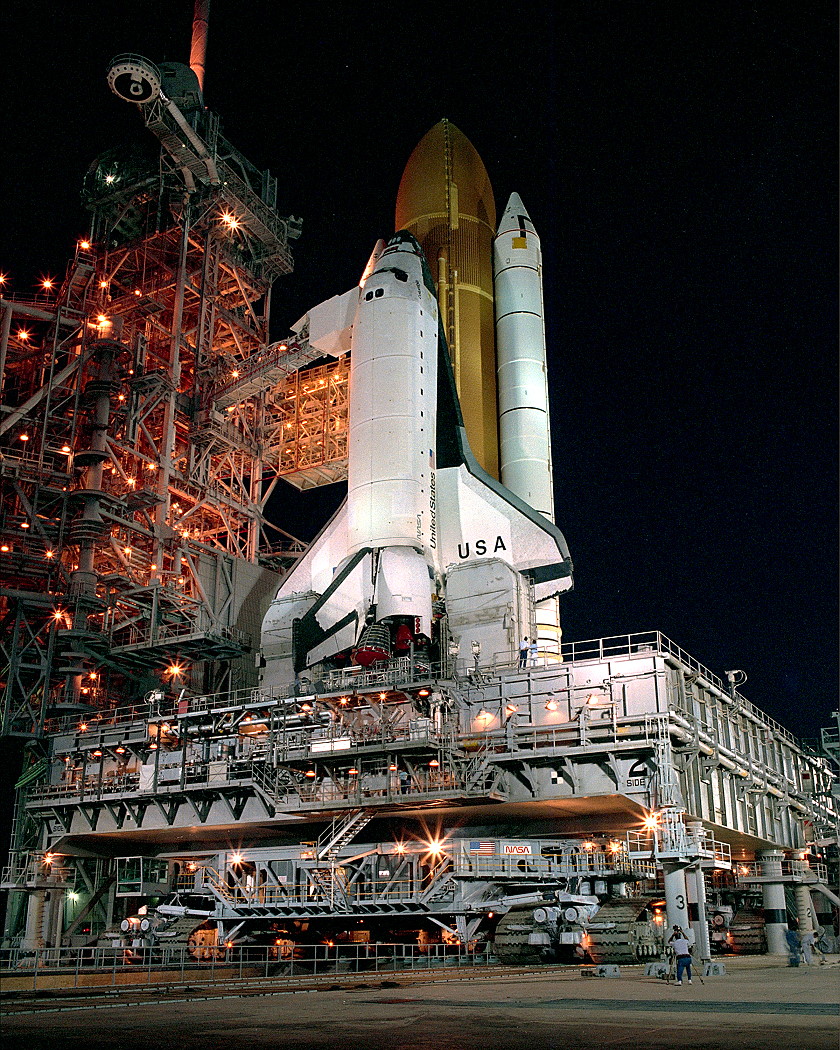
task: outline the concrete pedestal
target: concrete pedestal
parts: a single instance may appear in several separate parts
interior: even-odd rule
[[[764,882],[763,887],[763,906],[765,918],[765,930],[768,954],[789,955],[785,934],[787,930],[787,911],[785,899],[784,885],[781,881],[783,852],[776,850],[759,851],[757,857],[761,865],[761,874],[765,877],[778,876],[779,882]]]

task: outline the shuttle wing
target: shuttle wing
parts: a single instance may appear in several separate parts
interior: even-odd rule
[[[440,567],[445,570],[453,565],[485,557],[501,559],[533,580],[537,601],[569,590],[573,587],[573,567],[564,535],[552,522],[527,504],[482,468],[471,451],[463,421],[442,324],[439,332],[436,502],[439,509]]]

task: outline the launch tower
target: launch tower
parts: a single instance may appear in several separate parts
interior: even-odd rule
[[[4,735],[38,739],[53,719],[156,697],[245,686],[254,680],[263,599],[303,548],[280,529],[269,527],[262,512],[277,480],[283,413],[272,401],[279,381],[310,357],[304,335],[295,345],[269,343],[268,326],[272,282],[292,269],[290,242],[300,234],[300,222],[277,213],[277,180],[250,163],[221,133],[217,116],[205,108],[196,75],[188,66],[123,55],[111,62],[107,79],[115,94],[135,104],[160,148],[110,150],[90,165],[82,195],[91,215],[90,232],[79,241],[63,281],[45,280],[36,299],[3,298],[0,355],[2,377],[0,545]]]

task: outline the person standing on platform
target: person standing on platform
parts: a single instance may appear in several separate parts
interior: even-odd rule
[[[527,636],[523,638],[519,648],[519,669],[526,669],[530,648],[530,640]]]

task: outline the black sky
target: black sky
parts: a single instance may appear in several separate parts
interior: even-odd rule
[[[212,0],[206,100],[239,150],[279,177],[280,210],[304,218],[304,234],[295,251],[297,272],[274,287],[274,318],[278,336],[311,305],[354,284],[377,237],[391,233],[396,190],[407,157],[424,132],[445,115],[471,139],[487,165],[500,213],[511,190],[519,191],[543,241],[558,524],[566,535],[576,567],[576,590],[563,603],[568,640],[659,629],[718,674],[737,666],[750,675],[744,694],[799,735],[814,736],[837,706],[837,511],[836,4],[617,2],[499,5],[320,4],[307,9],[268,0]],[[0,267],[25,295],[41,273],[59,274],[86,221],[77,196],[84,172],[97,153],[145,134],[139,114],[109,93],[104,74],[110,56],[132,50],[155,60],[188,58],[191,0],[150,0],[138,5],[77,1],[19,5],[5,16],[2,39],[5,151]],[[289,504],[285,523],[308,538],[322,522],[316,505],[336,499],[327,491],[302,507]]]

